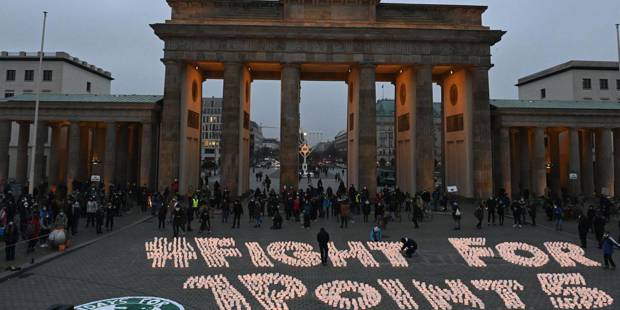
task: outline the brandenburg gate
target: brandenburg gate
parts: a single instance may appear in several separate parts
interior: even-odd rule
[[[300,80],[345,81],[348,85],[347,115],[348,145],[348,183],[360,188],[366,187],[373,193],[376,189],[376,164],[375,83],[382,80],[394,83],[396,91],[396,150],[397,184],[403,191],[431,190],[433,186],[433,123],[432,118],[433,82],[442,87],[445,169],[448,182],[459,185],[461,195],[468,197],[488,197],[493,191],[491,124],[488,71],[492,67],[490,47],[500,40],[504,32],[490,29],[482,24],[482,15],[487,7],[382,3],[378,0],[282,0],[278,1],[218,0],[167,0],[172,10],[171,19],[151,26],[164,43],[165,84],[159,144],[158,184],[161,190],[178,177],[181,193],[198,186],[202,84],[207,79],[223,79],[223,123],[221,150],[222,185],[237,195],[249,190],[250,97],[252,80],[281,80],[281,161],[280,185],[298,186],[298,138],[300,123]]]

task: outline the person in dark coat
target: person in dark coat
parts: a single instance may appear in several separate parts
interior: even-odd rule
[[[620,248],[620,244],[610,236],[608,232],[605,232],[603,236],[603,241],[602,245],[604,257],[604,268],[607,269],[611,266],[612,270],[613,269],[617,268],[612,258],[614,247]]]
[[[158,215],[158,229],[164,229],[165,231],[165,227],[166,219],[168,211],[168,207],[162,203],[160,203],[158,198],[155,198],[158,202],[160,205],[157,211]]]
[[[185,222],[186,216],[184,211],[179,202],[174,199],[171,203],[173,207],[171,211],[172,220],[173,226],[173,231],[174,237],[178,236],[180,231],[178,230],[182,230],[184,234],[185,232]]]
[[[6,227],[5,232],[5,247],[6,261],[13,261],[15,258],[15,249],[19,236],[18,231],[13,222],[14,221],[10,221]]]
[[[486,202],[487,214],[487,225],[495,225],[495,219],[497,202],[492,195]]]
[[[476,226],[479,229],[483,228],[482,227],[483,218],[484,214],[484,211],[483,206],[481,201],[478,205],[478,206],[474,212],[474,214],[478,222]]]
[[[605,226],[606,222],[604,217],[599,213],[595,216],[593,223],[594,230],[595,236],[598,242],[598,249],[602,248],[603,238],[605,231]]]
[[[587,246],[587,234],[589,230],[590,226],[590,223],[588,219],[584,214],[580,214],[578,220],[578,231],[581,243],[581,247],[585,249]]]
[[[401,253],[405,256],[409,258],[410,258],[414,255],[418,248],[418,246],[416,242],[412,239],[406,237],[402,237],[401,240],[402,245],[401,249]]]
[[[102,206],[98,206],[95,212],[95,219],[96,233],[98,234],[102,234],[102,229],[104,222],[105,212],[103,207]]]
[[[322,227],[317,235],[317,239],[319,246],[321,257],[321,261],[324,266],[328,265],[327,264],[328,254],[328,242],[330,241],[330,237],[326,230]]]
[[[239,200],[235,200],[234,204],[233,205],[233,215],[234,215],[233,219],[233,223],[232,228],[239,228],[240,226],[241,215],[243,214],[243,208]]]

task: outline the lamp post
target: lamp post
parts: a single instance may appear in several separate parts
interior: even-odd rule
[[[39,55],[39,61],[38,72],[36,78],[36,90],[35,111],[33,125],[33,145],[30,159],[29,182],[29,194],[34,194],[35,157],[37,145],[37,136],[39,112],[40,88],[41,81],[43,77],[42,74],[42,69],[44,44],[45,36],[46,20],[48,12],[44,11],[43,14],[43,27],[42,32],[41,45]]]
[[[620,24],[616,24],[616,36],[618,48],[618,59],[619,71],[620,69]]]

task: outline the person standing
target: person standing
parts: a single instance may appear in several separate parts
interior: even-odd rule
[[[161,230],[165,230],[165,224],[168,210],[167,206],[162,203],[159,207],[157,211],[158,213],[158,229]]]
[[[340,206],[340,215],[341,223],[340,228],[348,228],[348,220],[350,209],[349,203],[347,201],[343,201]]]
[[[458,204],[458,202],[454,201],[452,203],[452,214],[454,222],[454,230],[460,230],[461,228],[461,213],[460,208]]]
[[[201,225],[200,226],[200,232],[202,233],[205,231],[209,232],[211,231],[211,227],[209,209],[206,203],[202,206],[199,217]]]
[[[96,223],[95,225],[97,234],[102,234],[102,229],[104,222],[105,215],[105,211],[103,207],[102,206],[98,206],[95,214],[96,220],[95,218]]]
[[[483,218],[484,214],[484,210],[483,207],[482,202],[480,202],[474,213],[475,217],[477,218],[478,222],[476,226],[479,229],[483,228],[482,227]]]
[[[587,217],[583,214],[583,213],[579,215],[578,222],[578,231],[581,243],[581,247],[585,249],[587,246],[587,235],[590,225],[590,224]]]
[[[328,242],[330,241],[330,237],[326,230],[322,227],[317,235],[317,239],[319,246],[321,258],[322,265],[325,266],[327,265],[328,253]]]
[[[110,202],[109,201],[105,209],[105,225],[106,231],[111,231],[113,230],[114,222],[114,217],[117,211],[115,210],[114,205]]]
[[[366,223],[368,222],[369,215],[371,207],[370,202],[367,198],[364,202],[362,209],[363,215],[363,222]]]
[[[417,229],[419,228],[419,224],[418,221],[422,218],[423,214],[423,212],[419,205],[417,204],[413,204],[412,208],[413,208],[412,220],[414,224],[414,228]]]
[[[185,232],[184,223],[185,215],[181,206],[178,201],[174,197],[172,203],[173,207],[171,213],[172,220],[173,224],[173,233],[174,237],[178,237],[180,230],[182,230],[184,234]]]
[[[531,201],[528,207],[528,213],[530,218],[532,222],[532,226],[536,226],[537,209],[537,205],[539,202],[539,200],[534,200],[532,203]]]
[[[79,221],[81,214],[80,215],[81,207],[79,203],[79,201],[75,200],[72,205],[71,210],[71,231],[72,235],[76,235],[78,232],[78,227]]]
[[[97,202],[96,202],[94,197],[90,196],[86,206],[87,220],[86,227],[93,226],[95,225],[95,213],[97,209]]]
[[[18,230],[17,230],[13,221],[10,221],[6,227],[5,232],[5,247],[6,261],[13,261],[15,258],[15,246],[18,240]]]
[[[620,248],[620,244],[609,235],[609,232],[605,232],[603,236],[603,244],[604,264],[604,268],[607,269],[611,266],[611,269],[615,269],[616,267],[612,257],[613,253],[614,247],[616,247]]]
[[[240,224],[241,216],[243,213],[243,208],[239,200],[235,200],[234,204],[233,205],[233,223],[232,228],[240,228]]]
[[[498,222],[499,225],[502,226],[504,225],[505,215],[505,211],[509,203],[509,201],[507,205],[507,199],[503,199],[505,198],[502,196],[500,196],[497,206]]]
[[[595,236],[598,242],[598,248],[600,249],[602,248],[604,232],[605,232],[605,227],[606,223],[605,219],[600,212],[595,216],[593,224]]]
[[[487,224],[490,225],[495,225],[495,218],[497,203],[493,196],[492,196],[487,200],[486,204],[487,210]]]

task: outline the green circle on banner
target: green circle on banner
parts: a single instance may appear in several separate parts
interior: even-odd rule
[[[81,305],[75,307],[75,310],[184,310],[184,307],[178,303],[164,298],[143,296],[129,296],[125,297],[113,298],[91,302]]]

